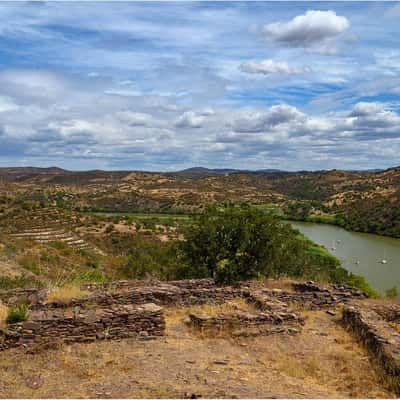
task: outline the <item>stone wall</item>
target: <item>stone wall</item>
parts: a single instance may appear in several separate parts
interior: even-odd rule
[[[47,296],[47,291],[36,288],[15,288],[17,289],[1,290],[0,293],[0,299],[4,304],[11,305],[15,305],[24,303],[27,304],[34,304],[44,300]]]
[[[117,339],[142,336],[142,337],[161,336],[165,334],[165,322],[162,308],[154,304],[146,304],[139,306],[117,306],[87,310],[78,309],[70,310],[48,310],[31,312],[27,321],[8,325],[7,328],[0,329],[0,350],[23,345],[30,347],[47,341],[78,342],[86,342],[105,339]]]
[[[248,296],[248,292],[240,289],[235,289],[230,287],[209,289],[184,289],[167,284],[161,284],[157,286],[147,287],[140,287],[119,292],[106,292],[102,293],[96,292],[87,297],[79,299],[72,299],[68,303],[62,302],[40,303],[31,306],[36,309],[51,308],[57,308],[78,306],[95,305],[100,307],[107,306],[114,304],[141,304],[150,302],[161,305],[176,306],[181,306],[198,305],[208,303],[215,303],[219,304],[234,298]]]
[[[308,309],[317,309],[334,307],[339,304],[345,304],[355,299],[362,299],[366,297],[364,293],[357,289],[352,288],[346,285],[333,285],[327,286],[317,285],[312,282],[307,283],[294,283],[293,287],[295,291],[290,291],[278,289],[262,289],[258,291],[258,295],[265,296],[275,300],[290,304],[296,304]]]
[[[354,333],[358,340],[362,342],[368,350],[372,357],[374,363],[379,366],[384,373],[387,382],[391,388],[400,394],[400,334],[392,325],[376,312],[370,309],[364,309],[352,307],[346,307],[343,311],[343,322]]]
[[[213,279],[187,279],[185,280],[165,281],[163,282],[155,280],[156,281],[146,280],[123,280],[107,282],[97,283],[85,283],[80,286],[82,290],[91,291],[102,291],[100,292],[109,291],[116,291],[134,289],[139,287],[143,287],[158,286],[164,284],[175,286],[184,289],[202,289],[206,288],[208,289],[217,287]]]

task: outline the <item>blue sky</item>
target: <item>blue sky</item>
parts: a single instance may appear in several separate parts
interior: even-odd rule
[[[383,168],[400,164],[400,51],[400,2],[112,2],[0,2],[0,166],[16,165],[59,166],[71,169],[125,169],[174,170],[193,166],[249,168],[278,168],[287,170],[345,168]]]

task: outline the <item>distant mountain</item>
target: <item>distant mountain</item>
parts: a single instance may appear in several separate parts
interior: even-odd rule
[[[169,174],[173,176],[182,178],[191,179],[201,178],[209,176],[222,175],[237,173],[255,174],[262,173],[269,173],[284,172],[277,169],[262,169],[258,170],[232,169],[228,168],[222,169],[213,169],[202,167],[193,167],[186,169],[169,173]]]
[[[0,178],[8,180],[22,180],[36,176],[41,175],[53,175],[66,174],[70,172],[58,167],[51,167],[45,168],[35,167],[31,167],[0,167]]]

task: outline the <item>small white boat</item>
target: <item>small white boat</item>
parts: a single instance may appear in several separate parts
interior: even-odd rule
[[[336,247],[331,247],[331,250],[334,251],[336,250]]]
[[[387,264],[386,255],[386,249],[384,249],[384,253],[383,258],[381,261],[382,264]]]
[[[339,239],[335,241],[338,243],[341,243],[341,240]]]
[[[358,261],[357,259],[355,262],[356,265],[359,265],[360,263],[359,259]]]

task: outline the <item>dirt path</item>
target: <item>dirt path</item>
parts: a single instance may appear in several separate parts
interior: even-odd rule
[[[151,341],[126,340],[118,342],[100,342],[89,344],[78,344],[42,351],[36,354],[27,354],[22,350],[12,350],[2,353],[0,359],[0,397],[60,397],[104,397],[189,397],[193,395],[205,397],[311,398],[376,397],[395,397],[380,385],[365,352],[337,322],[338,317],[329,315],[322,311],[306,312],[307,320],[302,333],[296,336],[279,335],[252,338],[206,337],[190,330],[182,321],[191,310],[168,309],[167,314],[167,337]]]

